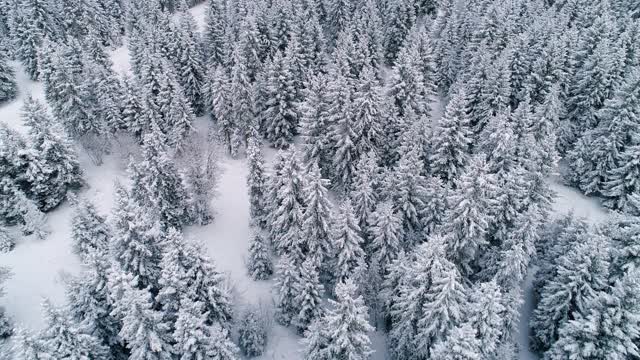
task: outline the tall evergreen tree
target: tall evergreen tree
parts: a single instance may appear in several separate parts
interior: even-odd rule
[[[402,220],[398,214],[393,209],[393,203],[386,201],[378,204],[375,210],[369,218],[368,223],[369,224],[368,231],[371,242],[369,245],[370,249],[370,255],[384,270],[396,258],[403,244],[403,235]]]
[[[309,170],[306,179],[306,183],[303,189],[305,198],[304,202],[306,206],[302,216],[302,251],[309,257],[315,257],[323,267],[325,266],[332,249],[330,229],[333,218],[332,209],[328,197],[328,189],[329,181],[321,177],[319,166],[315,162]]]
[[[298,266],[288,254],[284,254],[279,261],[276,274],[276,286],[277,292],[276,307],[276,320],[281,324],[286,326],[290,324],[297,315],[299,311],[299,303],[295,302],[298,291],[296,287],[299,282],[299,275]]]
[[[85,199],[80,199],[77,204],[74,215],[72,219],[72,227],[73,247],[75,252],[83,259],[93,252],[103,253],[108,250],[108,243],[111,237],[111,230],[107,224],[105,218],[99,215],[94,205],[89,201]]]
[[[251,241],[249,249],[249,257],[247,261],[248,272],[251,278],[255,280],[267,280],[273,273],[273,265],[270,256],[269,250],[265,241],[262,235],[256,234]]]
[[[267,207],[266,198],[267,196],[265,166],[263,155],[260,147],[262,143],[255,137],[251,137],[248,142],[247,153],[249,173],[248,172],[247,184],[249,189],[250,209],[250,216],[254,223],[260,227],[265,227],[267,219]]]
[[[356,219],[351,201],[347,199],[343,202],[332,226],[331,233],[333,244],[334,260],[335,262],[333,274],[336,283],[343,281],[353,275],[356,269],[362,266],[366,266],[365,259],[365,253],[363,249],[363,240],[361,236],[361,230]]]
[[[222,0],[213,0],[208,2],[206,11],[204,36],[203,40],[208,62],[215,66],[223,64],[227,57],[226,50],[226,39],[225,32],[227,27],[226,22],[226,1]]]
[[[371,344],[368,333],[374,329],[368,322],[367,308],[361,296],[357,295],[357,287],[353,281],[347,279],[336,286],[336,300],[329,300],[331,308],[307,331],[305,342],[305,359],[357,359],[361,360],[368,359],[372,353]]]
[[[293,323],[300,333],[304,333],[307,328],[322,315],[322,297],[324,288],[320,281],[317,261],[313,257],[309,257],[301,265],[298,281],[298,287],[294,302],[298,304],[299,311],[292,320]]]
[[[15,81],[15,74],[12,68],[7,62],[6,56],[0,50],[0,103],[5,102],[12,99],[16,97],[17,93],[17,85]]]

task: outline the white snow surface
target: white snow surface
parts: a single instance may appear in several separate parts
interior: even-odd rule
[[[48,222],[51,232],[45,240],[38,240],[28,237],[20,240],[13,251],[0,255],[0,266],[8,266],[14,275],[5,283],[6,294],[0,301],[18,326],[37,330],[44,326],[39,306],[45,297],[57,304],[63,304],[65,300],[62,279],[62,273],[77,273],[80,269],[79,259],[71,250],[71,218],[73,211],[68,202],[48,214]],[[249,204],[246,183],[247,169],[245,161],[223,157],[220,161],[221,175],[217,191],[218,195],[212,200],[215,211],[215,219],[212,224],[205,226],[193,226],[185,229],[185,238],[205,243],[209,256],[214,260],[219,271],[226,273],[232,285],[236,302],[240,309],[247,304],[260,304],[273,308],[272,281],[253,282],[247,275],[244,263],[253,229],[249,226]],[[102,165],[97,166],[79,149],[80,161],[87,184],[79,194],[92,201],[102,215],[108,216],[113,206],[115,181],[126,182],[126,170],[128,147],[123,144],[114,146],[114,152],[106,157]],[[557,196],[553,206],[554,214],[562,214],[570,211],[595,223],[601,222],[607,218],[607,213],[596,200],[584,196],[576,190],[561,184],[558,179],[552,178],[550,183]],[[0,121],[23,133],[25,129],[20,120],[20,108],[27,93],[43,101],[44,97],[42,84],[29,80],[19,64],[11,63],[16,70],[19,93],[17,99],[0,107]],[[269,338],[266,352],[258,359],[298,359],[302,357],[300,337],[291,329],[275,325]],[[531,296],[532,271],[524,286],[525,298],[520,326],[519,343],[521,350],[521,359],[537,359],[538,355],[528,352],[528,322],[533,306]],[[115,71],[121,74],[130,73],[129,54],[124,46],[110,51]],[[371,336],[374,352],[373,359],[388,359],[384,333],[374,332]],[[206,4],[200,4],[190,10],[194,16],[199,27],[203,30]],[[207,116],[199,119],[196,128],[207,129]],[[265,156],[268,161],[273,160],[274,150],[266,149]],[[438,108],[435,112],[441,116],[442,109]]]

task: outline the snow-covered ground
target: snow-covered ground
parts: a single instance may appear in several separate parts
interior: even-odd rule
[[[6,296],[0,299],[0,305],[4,306],[19,326],[35,329],[43,327],[40,305],[43,298],[48,298],[57,303],[64,302],[64,293],[60,276],[62,272],[76,273],[80,266],[77,258],[71,251],[71,220],[72,210],[68,204],[64,204],[47,216],[51,232],[45,240],[24,239],[19,242],[14,251],[0,255],[0,265],[10,267],[14,275],[6,283]],[[255,304],[272,305],[272,281],[255,282],[246,275],[245,258],[252,233],[249,224],[249,205],[246,184],[247,169],[245,161],[223,157],[220,161],[221,175],[218,190],[218,196],[212,200],[216,213],[215,221],[208,226],[187,228],[185,232],[187,238],[203,242],[219,270],[228,274],[240,304]],[[102,215],[108,215],[113,204],[114,182],[126,180],[126,146],[114,146],[114,153],[106,157],[102,166],[95,166],[88,157],[79,152],[87,185],[80,194],[95,203]],[[597,202],[562,184],[556,179],[550,179],[551,187],[558,194],[553,206],[555,215],[571,211],[594,222],[599,222],[607,218],[607,212]],[[28,93],[39,99],[44,99],[42,85],[29,80],[19,65],[14,63],[17,73],[20,95],[15,101],[0,106],[0,120],[21,132],[25,130],[20,121],[20,109],[24,98]],[[300,359],[300,337],[289,329],[276,325],[270,338],[267,350],[261,359]],[[526,295],[521,318],[519,341],[522,350],[521,359],[537,359],[536,355],[528,352],[528,320],[532,310],[530,273],[524,290]],[[128,53],[125,46],[111,51],[115,71],[127,74],[130,70]],[[375,351],[374,359],[387,359],[384,334],[374,333],[371,337]],[[191,9],[198,25],[202,30],[206,5],[202,4]],[[198,119],[197,128],[207,129],[206,117]],[[269,150],[266,154],[267,160],[273,158],[273,152]],[[440,115],[443,111],[438,107],[435,112]]]

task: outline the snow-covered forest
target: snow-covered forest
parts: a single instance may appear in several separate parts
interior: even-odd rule
[[[268,360],[483,360],[487,359],[610,360],[640,359],[640,2],[633,0],[195,0],[0,0],[0,360],[226,360],[254,358]]]

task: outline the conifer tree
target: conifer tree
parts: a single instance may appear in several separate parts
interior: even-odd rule
[[[367,307],[364,303],[362,296],[357,295],[357,287],[353,281],[348,279],[337,284],[335,291],[337,300],[329,300],[331,308],[327,310],[320,320],[311,327],[307,333],[305,341],[305,359],[368,359],[372,352],[370,340],[368,334],[373,328],[368,321]]]
[[[377,163],[378,159],[375,152],[371,151],[360,158],[357,165],[350,193],[351,200],[354,205],[354,210],[360,227],[366,240],[370,240],[367,221],[374,210],[380,196],[376,192],[379,188],[379,175],[380,168]]]
[[[365,253],[363,249],[363,240],[360,234],[361,232],[350,200],[346,199],[342,204],[331,229],[331,235],[333,243],[334,260],[335,262],[333,274],[336,283],[343,281],[351,276],[357,268],[365,264]]]
[[[123,315],[122,322],[122,327],[119,333],[120,338],[126,341],[127,347],[130,351],[129,359],[134,360],[167,360],[172,359],[173,349],[171,343],[171,337],[170,330],[167,324],[163,322],[162,313],[153,309],[153,303],[151,298],[151,294],[147,288],[139,289],[129,285],[125,289],[123,297],[118,305]]]
[[[300,115],[300,128],[299,132],[302,140],[302,156],[305,164],[310,164],[317,162],[323,171],[329,168],[329,161],[327,150],[328,143],[327,92],[327,88],[328,80],[325,74],[320,73],[310,78],[309,82],[306,87],[302,92],[303,100],[299,105]]]
[[[638,330],[640,325],[638,317],[640,310],[638,306],[638,285],[637,274],[627,273],[621,280],[615,282],[611,290],[599,292],[596,298],[589,302],[589,306],[559,329],[559,339],[545,355],[552,359],[589,357],[593,358],[626,359],[640,356],[640,349],[638,349]]]
[[[329,33],[335,37],[348,26],[355,6],[351,0],[330,0],[325,2],[326,18],[328,23]]]
[[[238,131],[244,141],[249,136],[253,134],[254,130],[258,128],[256,113],[257,108],[255,97],[255,88],[249,76],[249,71],[245,62],[240,48],[236,46],[233,52],[232,57],[233,65],[231,69],[230,78],[229,97],[231,105],[230,110],[230,120],[235,126],[234,130]]]
[[[293,301],[298,304],[299,311],[292,320],[293,325],[297,328],[300,333],[304,333],[307,328],[322,315],[322,310],[321,305],[324,288],[319,279],[319,273],[318,264],[314,257],[310,256],[302,263],[298,280],[297,293]]]
[[[393,64],[399,51],[413,26],[416,20],[416,16],[415,9],[411,1],[401,0],[400,1],[388,2],[385,11],[385,32],[384,37],[385,57],[388,64]]]
[[[140,141],[144,132],[149,126],[149,120],[146,116],[149,110],[145,108],[144,102],[141,96],[142,91],[139,88],[135,79],[125,76],[123,79],[123,91],[121,108],[120,121],[121,129],[126,130]]]
[[[185,158],[188,162],[182,174],[183,184],[188,197],[187,205],[188,223],[200,225],[206,225],[212,222],[214,215],[211,206],[211,198],[215,195],[218,177],[218,169],[216,149],[214,147],[196,143],[190,145],[187,149]]]
[[[445,214],[444,226],[443,230],[448,238],[449,248],[457,262],[466,272],[480,254],[487,243],[486,237],[488,232],[491,213],[491,199],[496,186],[493,177],[488,173],[486,161],[480,156],[472,159],[465,172],[456,182],[456,189],[447,196],[448,209]]]
[[[217,67],[211,69],[207,74],[206,86],[207,100],[207,110],[212,113],[212,118],[216,124],[219,137],[227,152],[231,152],[231,138],[233,133],[234,125],[231,116],[231,107],[230,80],[226,70],[222,67]]]
[[[276,320],[281,324],[285,326],[290,324],[299,312],[299,303],[295,302],[298,291],[296,287],[299,282],[299,273],[297,267],[298,266],[288,254],[284,254],[279,261],[276,274],[276,288],[277,292],[276,307]]]
[[[120,188],[117,193],[117,207],[114,214],[114,236],[110,246],[111,255],[122,271],[136,277],[137,282],[135,286],[140,289],[148,288],[158,289],[158,282],[160,275],[159,265],[161,257],[160,241],[161,236],[159,227],[150,215],[148,211],[131,198],[128,192]]]
[[[203,84],[205,75],[204,60],[200,37],[197,31],[195,21],[189,11],[183,11],[179,16],[179,21],[177,27],[177,41],[180,45],[178,49],[176,69],[177,78],[184,92],[186,99],[189,103],[195,115],[199,116],[203,115],[204,111]]]
[[[369,245],[370,249],[369,253],[372,258],[384,269],[396,258],[403,244],[403,235],[402,220],[394,210],[391,202],[386,201],[378,204],[375,210],[370,216],[368,222],[368,231],[371,242]]]
[[[9,232],[4,226],[0,226],[0,253],[6,253],[12,251],[15,246],[15,241],[13,237]]]
[[[439,135],[434,136],[432,145],[433,151],[430,157],[430,166],[433,173],[439,177],[446,183],[451,183],[460,176],[468,162],[472,133],[470,127],[470,121],[466,112],[465,103],[466,94],[462,86],[459,91],[453,95],[453,97],[447,105],[445,113],[438,121],[434,133]]]
[[[390,86],[387,95],[393,99],[396,114],[401,117],[406,115],[411,109],[416,116],[420,117],[424,115],[429,116],[430,111],[429,100],[427,96],[427,90],[424,85],[424,79],[421,71],[418,66],[418,59],[419,55],[417,49],[404,47],[398,55],[398,58],[392,70],[390,81]]]
[[[328,197],[328,189],[329,181],[321,177],[319,166],[314,163],[310,168],[306,177],[306,183],[303,189],[305,198],[304,202],[306,206],[302,216],[302,250],[308,257],[314,257],[324,266],[328,257],[331,253],[332,246],[331,241],[330,228],[333,217],[330,203]]]
[[[81,171],[75,151],[63,131],[50,117],[47,113],[44,105],[30,97],[25,100],[22,116],[23,121],[29,128],[30,147],[28,156],[30,160],[24,176],[29,185],[27,193],[28,197],[35,201],[39,208],[44,211],[51,210],[62,202],[69,188],[77,188],[82,184]]]
[[[32,80],[38,80],[39,76],[40,66],[39,62],[40,48],[45,35],[37,23],[37,19],[32,12],[35,9],[26,7],[16,7],[12,13],[10,33],[10,37],[13,41],[13,45],[16,57],[20,61],[24,67],[25,71]]]
[[[482,283],[475,286],[470,293],[469,300],[468,320],[475,332],[480,345],[480,351],[484,358],[489,358],[496,356],[501,339],[507,335],[504,333],[506,330],[503,318],[506,310],[502,304],[503,299],[499,285],[494,281]]]
[[[175,329],[172,335],[175,342],[174,348],[174,352],[179,354],[181,360],[194,360],[210,358],[220,360],[233,360],[237,359],[238,350],[235,345],[229,338],[228,332],[218,324],[210,325],[206,323],[206,313],[203,317],[203,307],[202,303],[192,301],[187,298],[183,298],[180,303]]]
[[[151,132],[144,137],[143,152],[143,161],[138,165],[138,170],[142,175],[142,180],[147,199],[142,205],[151,205],[156,212],[163,227],[167,228],[172,227],[179,228],[188,221],[188,196],[180,174],[169,154],[166,143],[167,139],[156,126],[152,126]]]
[[[450,333],[447,335],[445,340],[442,340],[434,345],[430,358],[436,360],[478,360],[482,358],[481,347],[480,341],[476,337],[475,330],[470,324],[466,323],[452,329]]]
[[[283,178],[275,181],[281,181],[283,182],[269,191],[276,191],[274,202],[271,203],[272,210],[270,220],[271,224],[271,237],[276,251],[281,254],[285,252],[294,255],[300,251],[300,246],[303,216],[304,212],[304,201],[303,180],[302,170],[299,164],[295,150],[288,151],[289,156],[285,161],[281,173]]]
[[[163,240],[163,249],[162,258],[160,264],[160,276],[158,282],[159,290],[154,300],[162,309],[163,315],[163,320],[169,327],[169,331],[175,330],[175,325],[182,301],[193,295],[189,293],[188,273],[190,269],[190,254],[188,247],[179,231],[174,228],[170,228]]]
[[[355,143],[356,151],[356,160],[367,152],[378,149],[381,143],[382,125],[388,116],[385,104],[383,91],[374,71],[370,66],[365,66],[360,74],[360,80],[357,85],[354,94],[353,105],[355,130],[357,138]]]
[[[273,266],[267,246],[264,239],[261,235],[257,234],[252,239],[249,249],[249,258],[247,262],[248,271],[251,278],[255,280],[267,280],[273,273]]]
[[[213,0],[208,2],[205,21],[205,28],[203,41],[208,61],[212,66],[222,65],[226,59],[227,56],[226,51],[227,46],[225,32],[227,27],[226,22],[226,1],[220,0]]]
[[[568,320],[575,317],[577,313],[585,314],[598,292],[606,289],[609,272],[608,246],[603,238],[597,235],[585,234],[573,245],[572,251],[563,254],[554,260],[556,276],[547,281],[539,291],[540,295],[538,304],[534,311],[530,324],[533,334],[534,348],[544,350],[550,348],[558,339],[559,330],[566,324]]]
[[[0,103],[8,101],[16,97],[17,93],[17,85],[15,81],[15,74],[13,70],[7,62],[6,56],[0,51]]]
[[[47,326],[42,335],[43,341],[42,346],[52,358],[61,359],[78,359],[87,358],[107,360],[111,357],[108,348],[100,342],[100,340],[94,336],[83,332],[81,327],[70,319],[69,315],[64,309],[57,309],[46,299],[43,305],[43,310]]]
[[[247,185],[249,189],[250,209],[250,214],[251,218],[255,224],[262,228],[266,227],[267,215],[267,207],[266,198],[267,196],[265,166],[263,155],[260,146],[260,142],[257,138],[253,137],[248,140],[247,152],[248,166],[249,170],[248,172]]]
[[[244,354],[250,357],[261,356],[266,345],[267,337],[267,332],[260,316],[255,309],[248,309],[245,313],[241,321],[239,331],[239,346]]]
[[[78,323],[89,334],[97,338],[103,345],[108,347],[110,353],[115,357],[121,356],[124,350],[118,337],[120,326],[118,320],[112,313],[115,304],[110,296],[110,291],[108,280],[111,270],[107,253],[92,251],[84,259],[86,266],[78,277],[70,277],[66,282],[66,291],[70,314],[74,321]]]
[[[108,243],[111,237],[111,230],[106,223],[106,219],[97,213],[95,206],[89,200],[83,199],[78,201],[72,221],[72,235],[74,243],[73,245],[74,251],[83,259],[91,253],[96,251],[99,253],[103,253],[108,250]]]
[[[294,75],[291,68],[289,67],[291,59],[287,58],[279,51],[267,67],[266,86],[264,86],[266,101],[262,115],[263,126],[265,130],[265,137],[275,148],[285,148],[292,139],[298,126],[299,118],[297,107],[299,89],[296,89]]]

